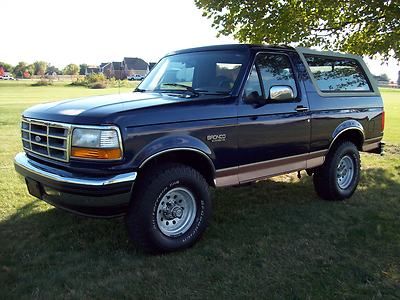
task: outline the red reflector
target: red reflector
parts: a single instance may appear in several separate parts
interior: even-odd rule
[[[385,125],[385,111],[383,111],[382,114],[381,127],[383,132]]]

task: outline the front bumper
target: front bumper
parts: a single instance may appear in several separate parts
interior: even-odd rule
[[[25,178],[29,192],[38,198],[43,200],[56,207],[72,212],[87,216],[100,217],[113,217],[121,215],[125,213],[131,197],[131,191],[137,175],[137,172],[132,172],[101,177],[89,177],[86,175],[73,173],[48,166],[28,158],[24,152],[17,154],[14,160],[14,165],[17,172]]]

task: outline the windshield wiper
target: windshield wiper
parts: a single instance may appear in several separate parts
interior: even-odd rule
[[[133,91],[136,92],[146,92],[146,90],[144,89],[137,88]]]
[[[199,94],[195,89],[189,86],[183,84],[173,83],[163,83],[164,87],[165,86],[182,87],[186,89],[186,91],[188,91],[192,93],[194,95],[198,96]]]

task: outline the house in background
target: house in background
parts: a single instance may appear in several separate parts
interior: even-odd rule
[[[149,71],[151,71],[157,63],[155,62],[149,62]]]
[[[149,71],[149,65],[143,59],[137,58],[124,57],[122,64],[125,75],[125,77],[130,76],[135,74],[139,75],[146,76]]]
[[[123,62],[112,62],[113,73],[113,77],[115,77],[117,79],[125,79],[126,77],[122,63]]]
[[[144,61],[144,60],[139,58],[135,58],[125,57],[122,62],[110,62],[102,63],[98,66],[89,66],[86,68],[85,75],[96,73],[100,73],[104,74],[108,78],[116,77],[114,78],[118,79],[126,79],[127,77],[135,74],[139,75],[146,76],[149,71],[149,64]]]
[[[100,71],[98,66],[87,66],[86,70],[85,71],[85,75],[88,75],[94,73],[99,73]]]
[[[101,73],[102,73],[108,78],[110,78],[114,76],[114,72],[113,63],[107,62],[109,63],[101,63],[99,67],[100,74]]]

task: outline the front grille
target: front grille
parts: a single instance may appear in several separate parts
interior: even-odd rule
[[[33,153],[42,156],[65,162],[69,162],[69,139],[70,125],[62,124],[39,120],[23,119],[21,125],[22,144],[25,151]]]

